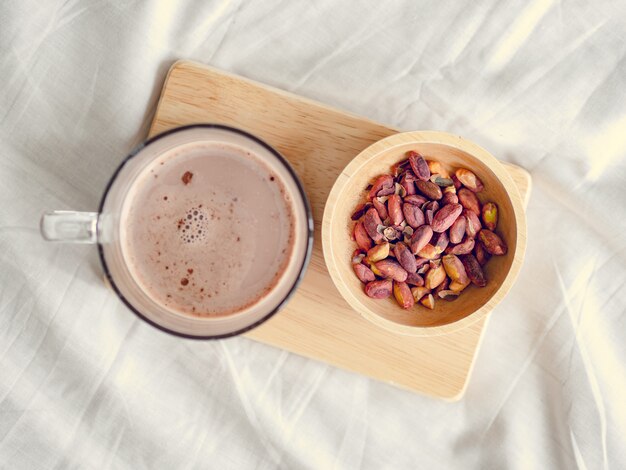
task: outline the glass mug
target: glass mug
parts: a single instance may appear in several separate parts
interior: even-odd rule
[[[153,137],[134,150],[119,166],[108,183],[97,212],[54,211],[45,213],[41,220],[41,233],[45,240],[97,244],[103,270],[114,291],[127,306],[141,318],[161,330],[183,337],[203,339],[217,339],[241,334],[266,321],[282,307],[293,293],[304,275],[312,251],[313,221],[310,206],[302,185],[289,163],[275,149],[251,134],[228,126],[209,124],[199,124],[174,129]],[[131,194],[135,184],[140,182],[158,159],[161,163],[170,156],[183,155],[188,148],[199,148],[204,145],[238,149],[256,157],[272,174],[271,180],[279,179],[285,200],[290,200],[291,224],[290,238],[291,252],[281,266],[271,284],[261,296],[239,310],[225,314],[193,315],[159,302],[140,279],[130,261],[128,244],[125,240],[128,222],[125,218],[131,209]],[[210,239],[202,243],[220,243],[220,239]]]

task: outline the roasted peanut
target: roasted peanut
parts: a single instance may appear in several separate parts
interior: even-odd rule
[[[432,160],[427,160],[427,164],[431,174],[438,174],[445,178],[449,178],[450,174],[440,162]]]
[[[375,276],[373,272],[366,266],[363,264],[359,263],[357,264],[353,264],[353,268],[355,273],[359,280],[365,283],[370,282],[375,280]]]
[[[434,245],[427,243],[422,249],[418,251],[417,255],[422,258],[425,258],[430,260],[439,258],[441,253],[438,252]]]
[[[374,182],[368,194],[368,197],[370,200],[377,196],[381,196],[393,193],[394,183],[392,175],[380,175]],[[380,193],[387,193],[385,194],[378,194]]]
[[[367,257],[370,261],[374,263],[385,259],[389,256],[390,250],[390,244],[386,241],[382,243],[373,247],[367,251]]]
[[[462,188],[458,190],[457,194],[460,204],[466,209],[470,210],[474,212],[479,216],[481,212],[480,202],[474,193],[466,188]]]
[[[428,225],[422,225],[414,230],[411,240],[410,247],[413,254],[416,254],[424,248],[430,241],[433,235],[432,228]]]
[[[444,191],[442,199],[441,198],[442,205],[454,204],[458,204],[459,200],[457,194],[455,193],[450,192],[446,192]],[[455,186],[449,186],[453,188]]]
[[[431,225],[434,232],[442,232],[446,230],[452,226],[461,213],[463,209],[460,204],[450,204],[444,206],[439,210],[435,214]]]
[[[494,231],[496,227],[497,223],[498,215],[498,210],[496,204],[491,202],[487,202],[489,203],[484,204],[482,208],[482,219],[485,226],[488,230]]]
[[[408,309],[414,306],[414,299],[410,289],[408,285],[404,282],[393,282],[393,290],[394,296],[398,304],[404,309]]]
[[[392,290],[393,284],[390,279],[381,280],[368,282],[365,286],[365,293],[370,297],[376,299],[384,299],[390,297]]]
[[[462,243],[449,247],[447,253],[455,255],[462,255],[466,254],[471,253],[475,245],[475,240],[472,238],[466,237]]]
[[[404,219],[402,208],[402,204],[400,196],[395,194],[388,197],[387,205],[389,217],[393,225],[400,225]]]
[[[406,203],[402,205],[402,211],[408,225],[415,229],[424,224],[425,220],[424,215],[420,208],[413,204],[408,204]]]
[[[478,216],[475,212],[470,210],[464,209],[463,214],[462,214],[466,220],[466,233],[469,238],[475,238],[482,227]]]
[[[466,221],[465,217],[460,216],[452,225],[449,230],[449,239],[451,243],[457,244],[461,242],[465,234],[466,226]]]
[[[456,255],[450,254],[444,256],[442,264],[445,270],[445,272],[451,279],[450,289],[456,291],[463,290],[470,282],[462,262]]]
[[[437,200],[441,199],[443,194],[440,187],[434,183],[426,181],[419,180],[415,182],[416,189],[422,194],[428,198],[433,200]]]
[[[360,219],[363,215],[371,206],[372,205],[368,202],[369,203],[361,204],[356,208],[351,217],[351,219],[356,221],[356,220]]]
[[[409,177],[409,172],[407,172],[400,178],[400,183],[403,187],[406,195],[415,195],[416,191],[413,179]]]
[[[404,199],[404,203],[407,203],[416,205],[420,207],[427,202],[427,199],[422,196],[415,194],[411,195],[407,195]]]
[[[383,277],[392,279],[399,282],[404,282],[407,278],[407,271],[396,261],[390,258],[373,263],[374,265]]]
[[[447,301],[453,301],[457,299],[460,294],[460,292],[455,291],[448,289],[442,289],[437,292],[438,297],[439,297]]]
[[[472,283],[479,287],[485,287],[487,283],[484,273],[477,259],[471,253],[466,255],[460,257],[460,258],[465,268],[467,274],[469,278]]]
[[[407,273],[407,278],[405,282],[410,285],[417,286],[423,286],[424,284],[424,280],[422,276],[416,273]]]
[[[453,281],[450,284],[449,289],[455,292],[459,292],[459,293],[465,289],[469,284],[469,278],[467,282]]]
[[[446,279],[446,272],[443,265],[441,264],[436,267],[429,270],[425,277],[425,287],[430,289],[434,289]]]
[[[432,220],[433,222],[435,212],[439,209],[439,203],[436,201],[431,201],[423,205],[423,209],[425,217],[425,223],[429,225],[432,225]]]
[[[435,303],[435,302],[434,298],[432,294],[426,294],[420,301],[421,305],[429,309],[434,309]]]
[[[419,302],[424,296],[430,293],[430,289],[426,289],[428,288],[422,286],[418,286],[418,287],[411,288],[411,292],[415,301],[415,302]]]
[[[449,285],[449,278],[446,276],[442,282],[433,290],[433,295],[436,296],[439,292],[443,290],[447,290]]]
[[[437,238],[433,241],[435,241],[435,245],[434,245],[437,252],[442,253],[445,251],[449,244],[449,238],[447,232],[443,231],[445,232],[438,233],[435,237]]]
[[[484,266],[487,262],[491,256],[485,249],[481,242],[475,244],[474,250],[474,254],[478,262],[481,266]]]
[[[466,169],[461,168],[456,170],[455,174],[459,181],[467,188],[474,192],[481,192],[484,188],[482,181],[471,171]]]
[[[363,225],[369,236],[373,241],[377,243],[383,239],[382,233],[378,232],[378,226],[382,225],[382,222],[377,211],[374,207],[367,210],[363,219]]]
[[[429,167],[424,158],[416,152],[410,151],[407,155],[411,168],[413,172],[417,179],[423,181],[427,181],[430,177],[430,172]]]
[[[494,232],[490,230],[486,229],[482,229],[478,235],[479,239],[488,253],[494,255],[503,255],[507,253],[507,246],[505,242]]]
[[[411,252],[409,248],[402,242],[396,243],[393,251],[396,258],[400,265],[409,273],[416,273],[417,267],[415,256]]]
[[[354,229],[354,237],[357,244],[359,248],[365,251],[369,250],[372,245],[372,241],[364,227],[363,222],[356,222]]]
[[[450,176],[451,178],[454,186],[457,191],[462,187],[462,184],[454,173]]]
[[[374,207],[377,211],[379,215],[380,219],[384,221],[388,216],[388,212],[385,203],[378,200],[378,198],[373,198],[372,203]]]

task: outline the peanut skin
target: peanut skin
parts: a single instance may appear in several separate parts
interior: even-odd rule
[[[475,238],[482,227],[478,215],[473,211],[465,209],[462,214],[466,220],[466,233],[469,238]]]
[[[377,229],[379,225],[383,225],[379,215],[377,211],[374,207],[369,208],[367,211],[363,219],[363,225],[369,236],[376,243],[382,240],[383,236]]]
[[[494,255],[503,255],[507,253],[508,249],[506,244],[496,233],[491,231],[487,229],[482,229],[478,235],[479,239],[488,253]]]
[[[416,205],[420,207],[425,203],[427,202],[427,199],[422,196],[414,194],[410,195],[407,195],[404,199],[404,203],[407,203]]]
[[[379,194],[381,191],[386,193],[386,190],[393,189],[394,185],[393,179],[391,175],[380,175],[374,182],[368,194],[368,197],[370,200],[377,196],[381,196],[384,194]]]
[[[360,219],[369,207],[370,207],[369,203],[364,203],[366,204],[361,204],[356,208],[351,217],[351,219],[355,221]]]
[[[427,163],[423,157],[416,152],[410,151],[407,155],[412,170],[417,179],[423,181],[428,181],[431,175],[429,167]]]
[[[408,273],[398,262],[392,259],[387,259],[374,263],[375,268],[380,272],[383,277],[392,279],[399,282],[403,282],[406,281]]]
[[[387,219],[388,215],[387,209],[385,203],[383,203],[379,202],[377,198],[374,198],[372,201],[373,205],[376,209],[378,213],[381,220],[383,220]]]
[[[474,212],[479,216],[481,212],[481,207],[480,202],[474,193],[466,188],[462,188],[458,190],[457,194],[460,204],[466,209],[470,210]]]
[[[428,225],[422,225],[415,230],[411,238],[411,242],[410,247],[413,254],[416,254],[420,251],[429,243],[433,236],[433,232],[432,228]]]
[[[472,283],[479,287],[485,287],[487,283],[484,273],[477,259],[471,254],[465,255],[460,257],[460,258],[465,268],[467,274]]]
[[[485,249],[481,242],[475,244],[474,250],[474,254],[478,262],[481,266],[484,266],[490,258],[491,256]]]
[[[424,224],[425,220],[424,214],[418,206],[411,204],[406,204],[406,203],[402,205],[402,210],[405,218],[408,225],[415,229]]]
[[[442,198],[443,194],[440,187],[434,183],[430,181],[425,181],[419,180],[414,184],[419,192],[428,198],[434,200],[438,200]]]
[[[458,204],[459,202],[458,196],[454,193],[448,192],[444,192],[442,199],[442,203],[443,205],[452,204]]]
[[[466,230],[466,221],[465,217],[458,217],[456,221],[452,225],[449,230],[449,239],[451,243],[456,244],[460,243],[462,240]]]
[[[378,299],[384,299],[390,297],[392,293],[393,284],[391,280],[385,279],[386,280],[372,281],[367,283],[364,288],[366,295],[371,298]]]
[[[358,277],[361,282],[365,283],[370,282],[375,280],[375,276],[373,272],[366,266],[360,263],[356,264],[353,264],[353,268],[357,277]]]
[[[408,172],[401,177],[400,182],[400,183],[404,188],[407,195],[415,195],[416,191],[414,183],[414,181],[408,176]]]
[[[475,240],[472,238],[466,237],[466,239],[461,243],[453,246],[448,249],[447,253],[457,255],[462,255],[466,254],[471,253],[474,248],[475,244]]]
[[[409,273],[415,273],[417,269],[417,266],[415,257],[407,246],[402,242],[398,242],[395,246],[393,251],[394,255],[401,266],[405,270]]]
[[[388,197],[387,204],[389,217],[393,225],[400,225],[404,219],[402,208],[402,204],[400,196],[395,194]]]
[[[439,210],[435,214],[431,225],[434,232],[442,232],[450,228],[462,212],[463,208],[460,204],[449,204],[444,206]]]
[[[405,282],[410,285],[420,287],[424,285],[424,280],[422,276],[416,273],[408,273],[407,278]]]
[[[369,250],[372,246],[372,241],[364,227],[363,222],[359,222],[355,224],[354,231],[354,237],[359,248],[365,251]]]

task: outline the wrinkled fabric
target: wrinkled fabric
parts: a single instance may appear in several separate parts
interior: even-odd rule
[[[128,2],[3,0],[0,13],[0,469],[90,468],[133,469],[175,468],[264,469],[545,468],[626,469],[626,297],[623,290],[626,275],[626,3],[617,1],[333,2],[151,0]],[[425,397],[243,338],[201,343],[168,336],[133,316],[104,284],[94,246],[46,244],[37,233],[40,213],[52,209],[95,210],[111,173],[127,153],[145,137],[167,69],[178,58],[193,59],[403,129],[443,129],[477,142],[502,160],[521,165],[532,173],[533,187],[528,210],[528,249],[519,280],[491,317],[465,396],[456,404]]]

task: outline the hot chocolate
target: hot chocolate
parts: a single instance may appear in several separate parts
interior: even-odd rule
[[[154,302],[175,313],[197,316],[233,314],[255,304],[265,297],[280,280],[293,253],[294,239],[294,205],[279,176],[255,154],[234,144],[203,142],[180,146],[154,159],[135,179],[129,190],[121,216],[122,252],[129,270],[139,286]]]

